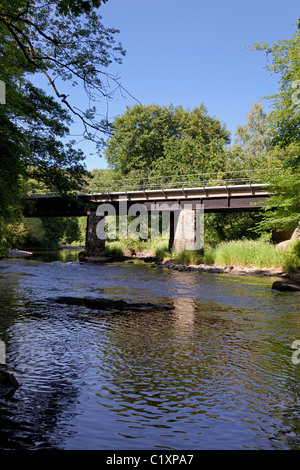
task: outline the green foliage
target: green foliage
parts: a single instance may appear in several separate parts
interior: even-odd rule
[[[23,247],[29,249],[55,249],[64,244],[71,244],[76,241],[80,240],[81,234],[77,217],[54,217],[52,218],[41,218],[43,219],[34,218],[24,219],[24,230],[22,234],[22,239],[18,239],[16,247]]]
[[[105,253],[110,256],[117,258],[122,258],[124,254],[119,242],[110,242],[108,245],[106,242],[105,249]]]
[[[7,257],[9,252],[9,247],[10,249],[8,242],[2,240],[0,243],[0,259],[5,258]]]
[[[101,138],[95,138],[96,131],[108,132],[108,120],[99,119],[92,104],[95,100],[95,94],[104,96],[105,106],[107,98],[111,96],[110,79],[116,84],[116,79],[106,71],[111,62],[120,63],[125,52],[119,43],[115,43],[115,35],[118,31],[112,28],[106,28],[100,23],[101,18],[95,10],[103,0],[63,0],[45,3],[40,0],[14,0],[0,4],[0,58],[1,62],[0,79],[6,86],[6,104],[0,104],[0,222],[11,222],[13,212],[17,208],[22,209],[23,197],[26,192],[26,181],[32,177],[38,184],[42,183],[50,190],[61,194],[80,189],[88,174],[85,168],[83,152],[75,148],[74,141],[68,141],[73,115],[80,119],[83,125],[83,136],[102,142]],[[62,84],[66,81],[74,87],[81,83],[87,93],[88,109],[82,110],[71,103],[72,94],[64,92]],[[50,86],[51,92],[47,93],[33,84],[36,77]],[[105,83],[101,78],[105,75]]]
[[[289,250],[285,253],[285,257],[283,265],[283,267],[286,271],[291,272],[296,271],[300,271],[300,241],[290,242]]]
[[[185,250],[179,253],[173,252],[172,253],[172,257],[173,261],[177,264],[192,265],[197,265],[203,262],[203,253],[201,249],[200,251],[194,250]]]
[[[211,247],[208,245],[206,246],[205,246],[203,254],[203,263],[209,265],[211,265],[215,263],[215,250]]]
[[[22,220],[15,220],[11,222],[4,225],[2,232],[2,236],[4,240],[6,240],[7,243],[10,248],[17,248],[22,245],[26,237],[25,219],[20,219]]]
[[[56,97],[62,101],[63,105],[82,121],[84,128],[84,135],[90,139],[94,139],[98,130],[108,133],[108,123],[106,119],[99,119],[96,113],[95,102],[99,103],[99,97],[103,96],[105,104],[107,98],[112,96],[111,82],[118,86],[117,79],[107,69],[110,64],[114,62],[120,63],[125,53],[120,43],[116,43],[115,36],[119,30],[104,27],[95,7],[100,3],[96,0],[61,0],[57,2],[43,2],[39,0],[12,0],[9,4],[3,3],[0,7],[0,33],[5,37],[4,48],[9,47],[11,52],[16,52],[15,56],[10,57],[3,54],[6,62],[10,59],[13,64],[16,56],[21,60],[25,68],[32,73],[39,73],[43,74]],[[72,103],[73,94],[65,91],[63,85],[64,80],[76,88],[81,83],[87,95],[88,108],[84,110]]]
[[[269,200],[264,222],[260,225],[261,230],[276,228],[296,228],[300,221],[299,199],[300,179],[300,110],[299,89],[300,65],[299,61],[300,45],[300,31],[299,26],[293,36],[289,39],[279,41],[271,45],[255,43],[252,49],[264,51],[269,59],[267,68],[272,74],[277,73],[279,77],[278,91],[267,97],[273,105],[268,117],[268,127],[274,135],[272,142],[272,153],[282,164],[282,169],[280,173],[275,172],[270,181],[274,194]]]
[[[27,218],[24,222],[25,227],[26,231],[26,236],[24,240],[23,241],[23,246],[31,248],[42,247],[45,239],[45,231],[43,227],[42,220],[37,218]]]
[[[268,127],[268,116],[264,111],[263,104],[255,102],[247,115],[247,122],[243,125],[237,125],[233,147],[233,151],[239,151],[239,158],[242,164],[248,169],[265,168],[270,163],[267,152],[274,134]]]
[[[229,133],[223,125],[215,118],[209,116],[203,104],[198,108],[194,108],[191,112],[180,107],[167,106],[163,107],[154,104],[148,106],[138,105],[128,108],[122,116],[116,118],[112,125],[112,137],[108,140],[105,152],[105,156],[110,167],[118,171],[122,175],[128,177],[146,177],[152,175],[194,174],[223,169],[225,164],[225,144],[229,144]]]
[[[60,0],[57,2],[58,6],[58,11],[61,13],[65,14],[72,13],[77,16],[78,15],[84,13],[89,13],[92,9],[97,8],[102,4],[106,3],[108,1],[106,0]]]
[[[112,253],[116,253],[116,256],[120,257],[126,254],[131,256],[136,255],[143,253],[148,252],[154,256],[158,259],[164,259],[167,255],[171,256],[168,247],[168,240],[164,240],[159,238],[158,239],[138,240],[140,239],[135,240],[129,239],[125,239],[114,241],[108,241],[105,245],[105,249],[107,254]]]
[[[296,228],[300,222],[300,200],[299,196],[300,192],[300,173],[290,169],[284,169],[273,174],[270,183],[271,192],[274,194],[268,201],[263,220],[258,225],[258,230],[269,230],[275,228],[281,230],[286,230]]]
[[[300,30],[298,27],[293,35],[290,39],[281,40],[276,43],[269,44],[261,43],[255,43],[251,49],[265,51],[268,61],[266,68],[271,74],[275,73],[279,74],[279,87],[276,93],[267,96],[272,105],[272,109],[269,115],[269,127],[275,133],[274,144],[278,145],[283,148],[296,141],[299,141],[300,133],[300,112],[299,101],[294,99],[298,93],[294,85],[294,81],[299,80],[300,74],[299,54],[300,52]]]
[[[230,213],[212,213],[205,214],[204,222],[205,236],[205,244],[212,246],[216,246],[221,242],[235,240],[245,237],[251,239],[256,239],[260,237],[260,235],[257,230],[257,226],[262,220],[263,216],[261,212],[234,212]]]
[[[208,245],[199,251],[190,251],[186,250],[180,253],[172,252],[171,254],[166,251],[161,253],[160,259],[171,257],[174,262],[178,264],[191,265],[195,265],[202,264],[228,266],[243,267],[249,266],[261,268],[280,268],[288,272],[296,271],[300,271],[300,242],[291,242],[289,251],[277,251],[275,245],[267,241],[261,240],[250,240],[244,239],[220,243],[214,248]]]
[[[162,260],[167,257],[170,257],[169,245],[168,241],[167,241],[159,243],[155,248],[154,253],[154,254],[157,260]]]

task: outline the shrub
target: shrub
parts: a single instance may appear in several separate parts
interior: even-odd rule
[[[290,249],[286,252],[284,253],[284,257],[283,268],[287,271],[291,272],[300,270],[300,241],[295,241],[297,242],[291,242],[290,245]]]
[[[206,264],[214,264],[215,262],[215,251],[214,249],[210,247],[206,247],[204,250],[203,259],[203,263]]]
[[[124,254],[123,255],[123,251],[119,243],[117,242],[111,242],[105,244],[105,253],[110,256],[118,258],[122,258]]]
[[[1,243],[0,241],[0,259],[2,258],[6,258],[8,255],[9,249],[9,245],[6,241],[2,241]]]
[[[193,264],[194,265],[200,264],[202,261],[202,251],[192,250],[185,250],[181,252],[173,254],[173,258],[175,262],[175,263],[189,265]]]

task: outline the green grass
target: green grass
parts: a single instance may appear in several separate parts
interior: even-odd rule
[[[168,240],[159,239],[153,240],[132,240],[128,239],[106,243],[106,253],[121,258],[126,250],[134,254],[143,251],[150,251],[158,260],[162,260],[166,258],[172,258],[174,263],[187,265],[210,264],[231,266],[254,266],[260,268],[281,268],[288,272],[300,270],[300,242],[291,242],[289,251],[277,251],[275,245],[267,241],[259,240],[248,240],[246,239],[221,243],[214,248],[207,246],[200,251],[186,250],[180,253],[173,252],[171,254],[168,249]]]
[[[231,265],[246,266],[250,265],[260,267],[282,267],[284,260],[284,253],[276,251],[275,245],[259,240],[242,240],[238,241],[233,241],[219,244],[215,250],[215,264],[226,265]]]
[[[154,253],[155,257],[159,260],[162,260],[167,257],[170,257],[170,252],[168,246],[168,240],[163,240],[154,244]]]
[[[119,258],[122,258],[124,254],[123,255],[123,251],[119,243],[120,242],[111,242],[105,244],[105,252],[107,255]]]
[[[129,252],[131,255],[136,254],[140,252],[147,251],[151,252],[158,259],[162,259],[169,255],[168,248],[168,240],[158,239],[151,240],[151,239],[146,240],[142,240],[124,239],[125,240],[108,241],[105,245],[105,249],[107,254],[112,253],[123,253],[119,256],[123,256],[125,252]]]
[[[191,265],[197,265],[201,263],[202,263],[202,253],[196,250],[185,250],[179,253],[172,253],[172,258],[174,262],[178,264]]]
[[[289,251],[277,251],[275,245],[266,241],[256,240],[238,240],[219,244],[215,249],[210,249],[209,254],[211,264],[241,266],[253,266],[261,268],[281,268],[287,271],[296,271],[300,269],[300,242],[292,243]],[[204,262],[206,262],[204,257]]]

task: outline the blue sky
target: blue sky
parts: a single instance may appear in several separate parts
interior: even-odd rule
[[[230,0],[225,2],[220,0],[202,2],[198,0],[153,0],[149,1],[137,0],[109,0],[107,4],[100,7],[99,12],[106,27],[114,27],[121,30],[117,37],[127,52],[122,65],[115,64],[110,70],[120,76],[122,85],[142,104],[179,105],[190,109],[204,102],[209,113],[224,122],[233,135],[237,125],[245,123],[246,117],[253,103],[276,90],[278,77],[271,75],[265,68],[267,60],[262,52],[249,52],[247,47],[256,42],[270,43],[290,38],[296,29],[295,23],[300,15],[299,2],[294,0],[285,2],[266,0],[243,2]],[[132,98],[116,93],[113,101],[109,103],[108,114],[112,118],[125,112],[127,106],[137,104]],[[95,150],[82,140],[79,145],[87,155],[86,164],[88,169],[105,168],[106,164],[104,157],[88,155]],[[103,101],[103,113],[106,113],[106,105]],[[269,105],[265,101],[266,111]]]

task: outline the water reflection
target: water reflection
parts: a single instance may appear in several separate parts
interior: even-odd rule
[[[290,344],[300,336],[299,311],[299,295],[278,295],[270,289],[272,280],[264,278],[210,275],[164,271],[141,264],[86,265],[69,260],[63,263],[57,258],[4,261],[0,263],[0,339],[6,341],[8,365],[16,372],[21,386],[10,399],[0,397],[0,447],[5,448],[121,449],[211,449],[215,448],[236,449],[281,449],[299,448],[299,366],[292,365]],[[63,295],[92,298],[106,297],[134,302],[166,303],[173,306],[173,310],[115,311],[94,310],[84,305],[57,304],[54,300]]]

